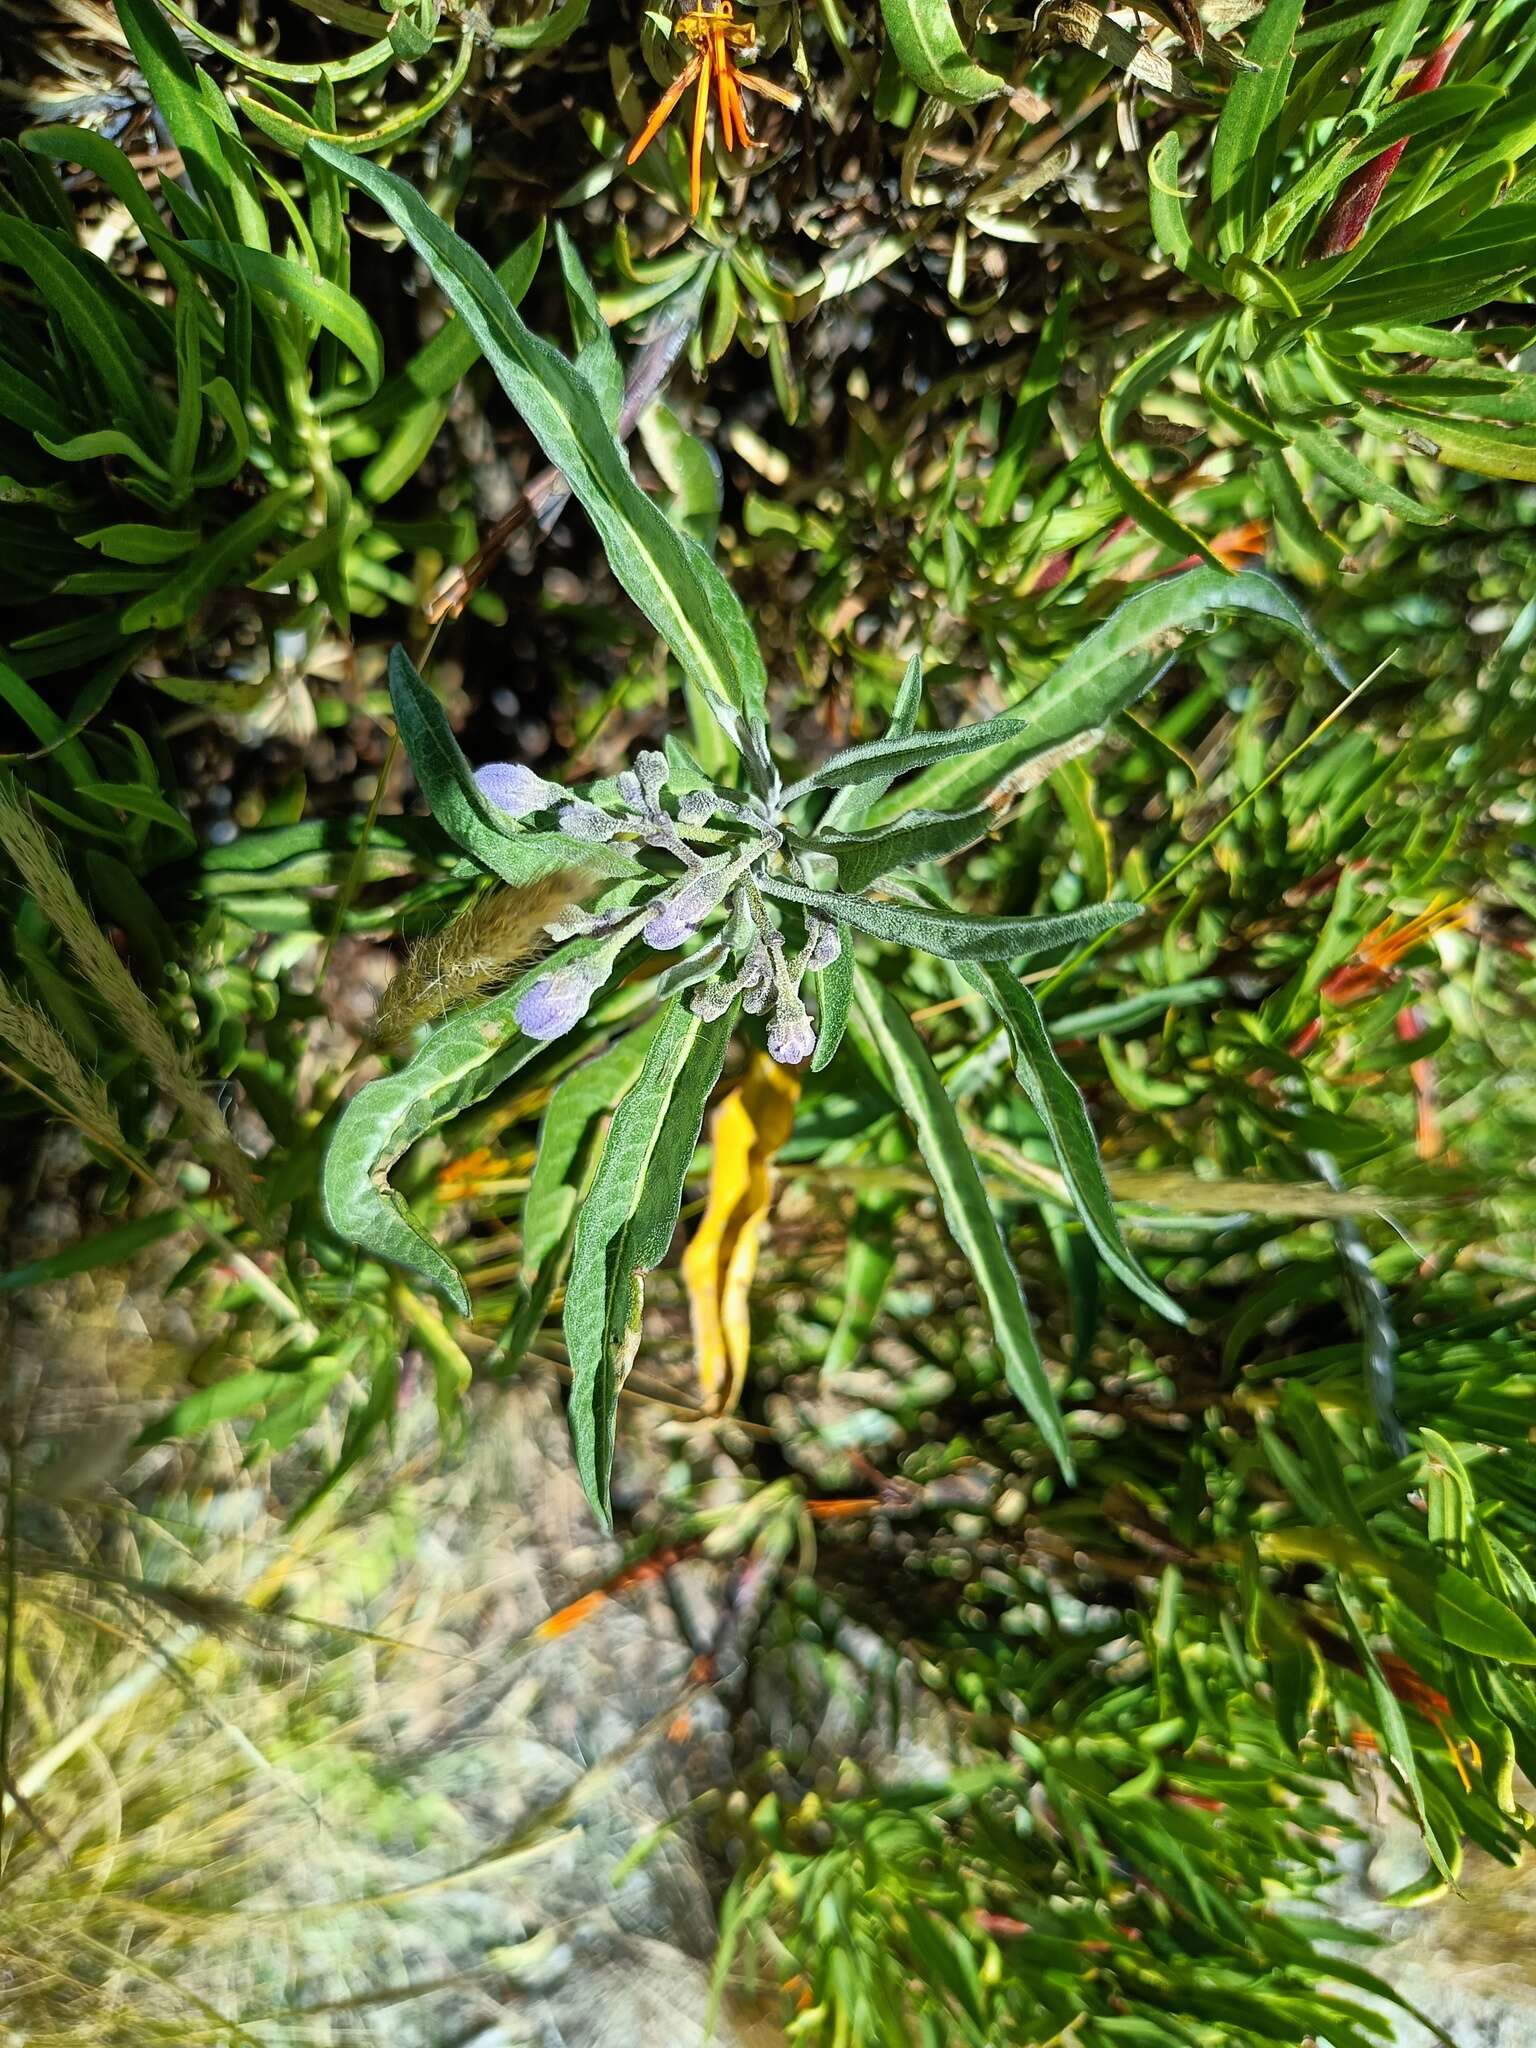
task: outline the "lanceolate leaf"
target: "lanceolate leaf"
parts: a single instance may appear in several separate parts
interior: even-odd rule
[[[307,486],[295,484],[270,492],[191,556],[184,568],[127,608],[120,623],[127,632],[178,626],[191,619],[231,571],[248,561],[306,490]]]
[[[818,892],[773,876],[762,881],[765,892],[819,911],[825,917],[891,943],[912,946],[953,961],[1024,960],[1062,946],[1079,944],[1140,915],[1139,905],[1124,902],[1096,904],[1065,915],[1041,917],[985,917],[833,892]]]
[[[1049,416],[1049,406],[1060,385],[1078,289],[1076,273],[1069,274],[1042,329],[1031,362],[1015,393],[1014,408],[988,485],[981,516],[982,525],[992,527],[1011,519],[1023,480]]]
[[[964,47],[947,0],[882,0],[882,11],[889,39],[903,71],[923,90],[957,105],[972,105],[1008,90],[1006,79],[976,64]]]
[[[546,14],[527,22],[509,22],[493,30],[489,39],[497,46],[529,51],[548,50],[565,42],[580,28],[587,14],[591,0],[561,0]]]
[[[572,363],[528,328],[482,258],[449,229],[404,179],[331,143],[313,142],[310,148],[377,200],[416,249],[479,343],[483,354],[549,459],[558,467],[600,534],[614,573],[673,650],[685,671],[744,741],[741,720],[761,725],[766,681],[761,656],[742,606],[710,558],[639,488],[590,384]]]
[[[860,891],[885,874],[950,855],[985,838],[995,821],[995,814],[985,805],[960,813],[911,813],[904,823],[873,831],[848,834],[817,832],[807,842],[837,859],[839,880],[847,890]]]
[[[322,1175],[322,1198],[336,1234],[377,1257],[419,1274],[442,1292],[461,1314],[469,1314],[469,1297],[458,1269],[425,1234],[388,1180],[389,1169],[411,1145],[450,1116],[482,1098],[542,1048],[519,1034],[513,1013],[517,1002],[545,967],[531,969],[500,996],[441,1025],[404,1069],[369,1083],[348,1103],[329,1142]]]
[[[640,873],[640,864],[613,842],[571,842],[558,833],[519,828],[509,819],[499,823],[496,810],[481,794],[438,700],[401,647],[394,647],[389,660],[390,696],[400,734],[431,812],[452,840],[503,881],[520,886],[563,868],[580,866],[605,875],[623,876]]]
[[[1446,1642],[1459,1649],[1518,1665],[1536,1665],[1536,1636],[1504,1600],[1454,1565],[1426,1562],[1421,1573],[1412,1561],[1393,1565],[1392,1582],[1400,1598],[1419,1616],[1428,1608]]]
[[[1024,721],[1009,714],[941,732],[889,737],[842,751],[785,790],[781,801],[787,806],[814,791],[881,780],[888,786],[896,777],[954,755],[971,753],[989,745],[1017,737],[1024,729]]]
[[[1406,1793],[1433,1863],[1449,1881],[1452,1874],[1426,1808],[1424,1788],[1404,1713],[1385,1676],[1369,1638],[1368,1622],[1348,1588],[1341,1583],[1338,1589],[1341,1608],[1351,1639],[1367,1676],[1375,1714],[1376,1727],[1390,1765]]]
[[[839,931],[840,948],[836,958],[826,969],[814,971],[811,978],[816,1016],[817,1042],[811,1064],[813,1073],[822,1071],[831,1061],[839,1048],[846,1027],[853,990],[854,951],[851,935],[846,927]]]
[[[537,1155],[522,1213],[522,1262],[525,1279],[531,1280],[566,1231],[577,1209],[578,1191],[573,1176],[589,1129],[628,1089],[640,1071],[652,1033],[641,1027],[627,1032],[604,1051],[574,1070],[555,1088],[540,1129]]]
[[[1124,1241],[1101,1164],[1098,1147],[1083,1099],[1056,1055],[1034,996],[1004,966],[967,966],[965,976],[994,1009],[1008,1032],[1018,1078],[1046,1130],[1082,1222],[1105,1264],[1146,1303],[1173,1322],[1181,1324],[1186,1320],[1175,1302],[1144,1272]]]
[[[1210,185],[1221,256],[1243,250],[1267,203],[1277,154],[1276,131],[1293,65],[1292,42],[1300,22],[1303,0],[1271,0],[1247,42],[1244,54],[1252,66],[1232,82],[1212,147]]]
[[[1490,477],[1502,477],[1528,482],[1536,479],[1536,428],[1463,420],[1448,416],[1432,417],[1419,413],[1365,405],[1360,408],[1360,423],[1386,438],[1404,437],[1446,465]]]
[[[111,292],[112,277],[100,260],[65,245],[58,234],[46,232],[21,217],[0,212],[0,258],[24,269],[48,305],[89,374],[99,379],[117,420],[144,441],[150,453],[158,453],[167,422],[152,384],[145,375],[133,333],[120,317]]]
[[[238,272],[257,294],[284,301],[343,343],[365,374],[356,396],[366,398],[377,389],[383,374],[383,344],[376,325],[360,304],[347,292],[298,263],[270,253],[232,243],[189,241],[184,246],[187,255],[218,268]]]
[[[992,1320],[1009,1387],[1035,1423],[1069,1481],[1074,1471],[1065,1428],[1041,1359],[1017,1273],[953,1107],[919,1035],[896,997],[863,969],[856,967],[857,1020],[875,1055],[874,1065],[890,1079],[937,1187],[949,1229],[971,1265]]]
[[[1327,1564],[1340,1573],[1352,1572],[1362,1579],[1386,1579],[1396,1595],[1425,1625],[1437,1628],[1447,1643],[1461,1650],[1522,1665],[1536,1664],[1536,1636],[1504,1600],[1438,1555],[1394,1555],[1339,1528],[1339,1516],[1326,1527],[1275,1529],[1262,1538],[1262,1548],[1274,1557],[1310,1559]]]
[[[556,224],[556,249],[562,272],[576,350],[574,366],[595,393],[610,431],[617,437],[625,387],[624,375],[608,325],[603,317],[594,287],[564,226]]]
[[[1408,523],[1430,526],[1442,524],[1446,515],[1433,506],[1423,505],[1378,475],[1335,435],[1317,428],[1292,433],[1291,439],[1298,453],[1317,470],[1349,494],[1391,512]]]
[[[234,228],[235,210],[229,194],[230,180],[218,124],[196,85],[196,78],[157,0],[119,0],[116,12],[159,111],[182,158],[187,174],[201,201],[220,216],[226,229]]]
[[[834,796],[820,821],[820,830],[850,832],[861,826],[876,803],[885,793],[894,777],[892,773],[883,772],[860,783],[844,785]],[[921,655],[916,653],[909,662],[901,683],[884,740],[890,743],[905,739],[914,733],[923,698],[923,673]]]
[[[369,461],[361,480],[361,493],[373,502],[383,502],[409,482],[419,468],[446,417],[453,389],[479,358],[477,339],[464,322],[456,318],[446,322],[374,397],[360,417],[387,434],[383,444]],[[535,273],[545,239],[542,219],[494,271],[515,306],[521,302]]]
[[[1165,637],[1172,632],[1210,632],[1222,618],[1248,616],[1274,621],[1304,643],[1346,692],[1352,682],[1282,582],[1261,571],[1198,567],[1135,591],[1078,645],[1048,680],[1023,696],[1015,709],[1027,724],[1022,736],[972,756],[939,764],[875,807],[869,822],[878,826],[913,806],[949,810],[1078,734],[1105,727],[1149,690],[1171,664]]]
[[[675,1228],[687,1166],[697,1142],[707,1098],[720,1073],[734,1021],[734,1008],[713,1022],[702,1022],[673,996],[648,1047],[643,1068],[616,1108],[592,1184],[579,1212],[564,1306],[564,1328],[571,1371],[570,1424],[578,1471],[590,1502],[605,1525],[610,1518],[609,1487],[618,1392],[627,1363],[624,1351],[638,1328],[638,1274],[660,1262]]]
[[[1153,537],[1179,557],[1194,553],[1216,568],[1222,566],[1205,539],[1166,508],[1153,487],[1142,483],[1123,462],[1120,451],[1126,440],[1135,438],[1130,429],[1132,418],[1144,400],[1198,347],[1206,335],[1203,326],[1196,325],[1163,335],[1123,369],[1110,384],[1100,405],[1097,445],[1104,476],[1124,510]]]

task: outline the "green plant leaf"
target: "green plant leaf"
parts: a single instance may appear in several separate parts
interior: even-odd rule
[[[179,559],[197,545],[202,535],[196,527],[182,529],[133,523],[117,523],[81,533],[78,537],[82,544],[96,548],[110,559],[141,565],[159,565]]]
[[[1016,1075],[1045,1129],[1083,1225],[1104,1263],[1143,1301],[1176,1325],[1186,1320],[1176,1302],[1148,1276],[1125,1243],[1101,1163],[1097,1143],[1082,1096],[1058,1059],[1034,996],[1004,966],[966,966],[965,977],[988,1002],[1005,1026],[1013,1055]]]
[[[245,565],[286,516],[308,492],[307,481],[274,490],[201,546],[178,573],[126,608],[122,616],[122,629],[128,633],[173,628],[186,624],[235,571]]]
[[[981,515],[981,525],[992,528],[1011,519],[1025,475],[1048,419],[1050,402],[1060,386],[1078,288],[1075,276],[1068,277],[1043,327],[1028,369],[1016,393],[1014,407],[988,486]]]
[[[231,236],[238,233],[239,220],[219,124],[199,86],[198,77],[182,52],[157,0],[122,0],[116,12],[155,103],[180,154],[197,198]]]
[[[640,490],[584,376],[554,348],[527,328],[483,259],[458,238],[403,179],[332,144],[317,141],[310,147],[379,203],[433,272],[550,461],[558,467],[600,534],[615,574],[750,757],[753,743],[747,729],[762,726],[766,680],[760,652],[741,604],[711,559]]]
[[[550,1252],[562,1241],[576,1213],[579,1192],[572,1176],[593,1121],[612,1108],[637,1078],[653,1032],[643,1026],[627,1032],[597,1056],[578,1067],[557,1085],[542,1121],[534,1167],[522,1213],[522,1262],[525,1281],[531,1283]]]
[[[845,834],[820,831],[808,836],[807,844],[838,859],[839,882],[847,891],[858,892],[888,873],[944,857],[984,839],[996,822],[996,814],[985,805],[960,813],[911,813],[900,823],[875,830]]]
[[[555,239],[576,350],[574,368],[586,381],[600,407],[609,430],[617,439],[625,387],[624,375],[607,321],[603,317],[594,287],[565,228],[557,222]]]
[[[895,778],[893,773],[880,772],[858,783],[845,785],[836,792],[820,820],[820,830],[849,832],[859,828]],[[908,664],[899,687],[889,724],[883,737],[888,743],[908,739],[915,731],[923,700],[923,670],[921,654],[914,654]]]
[[[476,47],[476,36],[466,32],[460,39],[451,63],[432,89],[369,128],[341,132],[325,130],[273,84],[257,79],[252,81],[265,95],[265,101],[248,92],[237,96],[242,113],[270,140],[299,157],[306,148],[321,143],[351,152],[390,149],[419,131],[451,102],[466,78]]]
[[[861,967],[855,967],[855,1027],[868,1039],[876,1072],[888,1077],[935,1181],[950,1232],[970,1263],[993,1324],[1010,1389],[1033,1420],[1068,1482],[1073,1477],[1073,1461],[1064,1425],[1039,1352],[1019,1278],[1000,1227],[991,1210],[956,1113],[918,1033],[895,996]]]
[[[1162,578],[1125,598],[1102,624],[1087,635],[1046,681],[1024,696],[1016,708],[1027,724],[1020,738],[971,757],[943,764],[918,777],[900,796],[883,801],[872,813],[871,824],[884,823],[908,804],[948,810],[1081,734],[1104,728],[1154,686],[1176,659],[1165,651],[1168,633],[1209,633],[1222,618],[1247,616],[1274,621],[1304,643],[1344,691],[1351,687],[1350,678],[1283,583],[1261,571],[1195,567],[1178,576]]]
[[[973,105],[1007,91],[1007,80],[975,63],[962,42],[947,0],[881,0],[881,10],[888,36],[902,69],[921,89],[955,105]]]
[[[761,885],[767,894],[816,910],[822,916],[893,944],[912,946],[952,961],[1026,960],[1063,946],[1080,944],[1141,915],[1139,905],[1122,902],[1091,905],[1075,912],[1042,917],[987,917],[900,902],[812,890],[775,876],[764,878]]]
[[[531,969],[501,995],[440,1025],[403,1069],[368,1083],[346,1106],[329,1140],[322,1171],[321,1192],[326,1214],[336,1235],[378,1258],[418,1274],[440,1291],[461,1314],[469,1314],[469,1296],[457,1267],[426,1235],[388,1179],[389,1170],[411,1145],[459,1111],[480,1100],[543,1048],[520,1034],[514,1016],[515,1004],[549,966],[547,961]]]
[[[1423,505],[1378,475],[1329,431],[1310,429],[1291,434],[1292,445],[1305,461],[1351,496],[1379,506],[1411,524],[1430,526],[1443,524],[1446,515],[1433,505]]]
[[[1230,87],[1212,146],[1209,186],[1219,252],[1224,258],[1246,248],[1269,198],[1277,152],[1277,135],[1293,64],[1293,41],[1301,19],[1303,0],[1270,0],[1246,44],[1244,55],[1253,69],[1240,72]]]
[[[87,376],[98,380],[121,426],[157,455],[165,440],[169,419],[144,371],[137,340],[117,311],[110,272],[100,260],[64,246],[62,238],[15,215],[0,212],[0,261],[13,263],[28,274],[62,329]]]
[[[1385,1676],[1369,1637],[1367,1619],[1349,1589],[1341,1583],[1338,1588],[1341,1609],[1351,1638],[1368,1680],[1377,1728],[1385,1755],[1409,1800],[1432,1862],[1449,1881],[1451,1875],[1449,1864],[1427,1810],[1424,1787],[1404,1713]]]
[[[735,1008],[706,1024],[673,996],[664,1011],[639,1074],[615,1110],[590,1189],[579,1210],[564,1308],[564,1326],[572,1376],[569,1415],[577,1469],[589,1501],[605,1526],[612,1520],[609,1487],[619,1388],[627,1368],[627,1349],[638,1333],[640,1275],[664,1257],[680,1210],[683,1179],[701,1128],[705,1106],[721,1070],[735,1019]]]
[[[835,960],[825,969],[813,970],[811,978],[816,1015],[817,1041],[811,1064],[812,1073],[818,1073],[828,1066],[839,1048],[846,1028],[853,991],[854,951],[850,933],[844,928],[839,931],[839,951]]]
[[[1154,538],[1180,558],[1193,552],[1217,569],[1223,566],[1204,538],[1166,509],[1146,486],[1139,482],[1121,460],[1120,450],[1127,437],[1131,417],[1146,398],[1206,339],[1199,324],[1163,335],[1118,373],[1108,388],[1100,406],[1096,446],[1104,475],[1122,508]]]
[[[481,794],[437,698],[399,645],[390,650],[389,689],[397,726],[430,811],[450,838],[484,867],[510,885],[521,886],[564,868],[587,867],[595,873],[619,877],[640,874],[640,863],[614,843],[569,840],[559,833],[523,828],[506,818]]]
[[[1507,1603],[1457,1566],[1427,1563],[1421,1573],[1411,1561],[1393,1565],[1391,1576],[1395,1592],[1419,1615],[1428,1609],[1445,1641],[1462,1650],[1517,1665],[1536,1665],[1536,1636]]]
[[[489,40],[497,46],[523,51],[543,51],[557,47],[569,40],[583,24],[589,10],[590,0],[560,0],[547,13],[529,22],[501,24],[492,30]]]
[[[1025,730],[1025,721],[1009,713],[945,731],[891,736],[840,751],[822,765],[784,790],[781,801],[786,807],[816,791],[882,781],[887,785],[899,776],[953,756],[966,754],[1016,737]]]
[[[468,325],[455,316],[443,325],[396,376],[391,378],[359,414],[361,421],[387,428],[385,439],[364,470],[359,485],[360,495],[374,503],[385,502],[414,477],[447,417],[453,390],[480,358],[479,344]],[[521,303],[536,271],[546,236],[542,219],[524,240],[497,266],[494,274],[515,306]]]
[[[275,1397],[294,1390],[296,1376],[290,1371],[254,1370],[232,1375],[181,1399],[156,1421],[146,1426],[136,1442],[143,1447],[198,1434],[217,1422],[232,1420],[262,1406]]]
[[[238,272],[257,295],[293,306],[307,320],[337,337],[364,372],[362,385],[347,397],[367,398],[379,387],[383,372],[383,345],[377,327],[358,301],[337,285],[286,258],[233,243],[217,243],[192,240],[184,244],[188,256],[227,271]]]

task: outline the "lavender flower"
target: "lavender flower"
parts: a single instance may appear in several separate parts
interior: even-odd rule
[[[562,796],[561,790],[524,765],[517,763],[490,763],[475,771],[474,780],[479,791],[489,802],[513,818],[520,819],[540,810],[552,807]]]
[[[696,934],[700,922],[711,906],[700,900],[700,892],[694,888],[686,888],[673,897],[663,899],[649,917],[643,928],[643,937],[647,945],[658,951],[674,950]]]
[[[806,957],[806,965],[811,969],[821,971],[829,967],[838,957],[841,946],[840,936],[836,926],[830,923],[817,923],[813,918],[810,922],[810,936]]]
[[[606,979],[611,960],[604,955],[596,955],[542,977],[526,991],[515,1006],[514,1016],[521,1030],[529,1037],[544,1042],[565,1035],[585,1016],[597,990]]]
[[[743,1008],[751,1015],[764,1015],[774,1006],[775,994],[772,973],[765,970],[744,978],[742,984]]]
[[[692,1013],[705,1021],[712,1021],[725,1014],[738,992],[738,983],[717,978],[703,985],[690,996],[688,1005]]]
[[[772,1058],[780,1064],[788,1066],[797,1065],[812,1056],[816,1047],[816,1034],[810,1015],[798,1001],[793,1004],[783,1004],[777,1009],[767,1035],[767,1047]]]
[[[562,1036],[583,1020],[624,949],[638,938],[657,952],[684,952],[714,915],[730,903],[733,911],[707,948],[694,949],[661,979],[662,993],[687,986],[689,1007],[701,1018],[719,1018],[738,1000],[748,1015],[768,1020],[768,1051],[781,1065],[800,1065],[817,1049],[817,1026],[799,990],[805,972],[827,969],[838,957],[840,934],[823,916],[805,915],[801,942],[793,949],[759,893],[761,877],[784,863],[804,883],[799,852],[789,852],[776,800],[734,795],[712,787],[675,792],[668,806],[669,763],[663,753],[647,749],[601,790],[602,804],[564,790],[519,763],[492,763],[474,777],[480,793],[510,819],[548,812],[570,841],[596,843],[622,837],[645,855],[649,880],[662,882],[637,908],[632,901],[637,886],[627,883],[609,909],[593,911],[572,903],[551,916],[543,930],[558,943],[582,939],[589,947],[585,957],[542,973],[518,998],[515,1020],[529,1038],[545,1042]],[[687,844],[684,835],[709,842],[709,852]]]
[[[716,862],[703,867],[685,884],[655,900],[643,929],[644,941],[655,950],[672,950],[695,934],[706,917],[719,905],[735,878],[735,869],[726,863]]]
[[[640,808],[652,814],[660,810],[660,793],[667,786],[669,770],[665,755],[656,750],[642,750],[635,760],[635,775],[641,797]]]

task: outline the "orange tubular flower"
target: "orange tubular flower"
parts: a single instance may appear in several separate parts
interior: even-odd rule
[[[675,22],[674,31],[695,52],[670,84],[628,153],[626,163],[633,165],[661,131],[688,87],[697,82],[691,145],[690,205],[694,215],[700,213],[702,160],[712,82],[718,102],[720,138],[727,150],[752,147],[754,139],[744,108],[742,89],[793,109],[800,105],[799,95],[771,81],[752,76],[739,68],[738,59],[750,63],[758,51],[755,28],[735,20],[732,0],[715,0],[715,4],[687,11]]]
[[[1464,898],[1435,906],[1400,925],[1389,919],[1376,927],[1362,943],[1353,959],[1329,975],[1321,985],[1322,999],[1336,1006],[1345,1006],[1380,991],[1390,983],[1399,959],[1443,930],[1453,929],[1465,922],[1472,905]]]
[[[1333,971],[1322,982],[1319,993],[1323,1004],[1335,1008],[1348,1007],[1384,990],[1397,978],[1402,957],[1440,932],[1465,925],[1474,907],[1467,898],[1442,902],[1400,924],[1389,917],[1367,935],[1351,959]],[[1289,1047],[1292,1058],[1303,1058],[1315,1048],[1324,1033],[1322,1015],[1314,1018],[1294,1037]]]

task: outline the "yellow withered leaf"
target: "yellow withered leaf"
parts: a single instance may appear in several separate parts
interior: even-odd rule
[[[756,1051],[741,1084],[722,1100],[712,1121],[713,1152],[706,1209],[684,1255],[682,1271],[688,1294],[702,1404],[711,1414],[733,1411],[742,1392],[750,1347],[749,1293],[772,1193],[771,1161],[790,1135],[800,1088],[794,1073]]]

